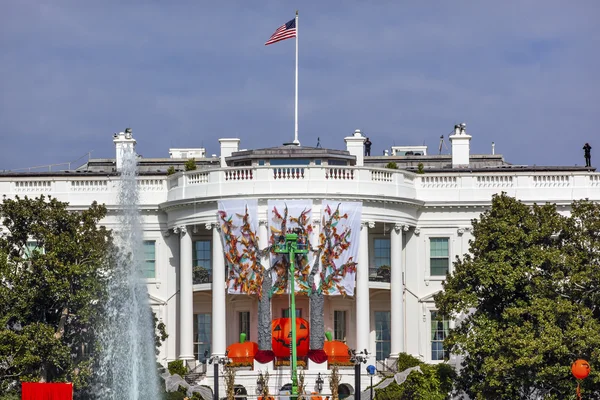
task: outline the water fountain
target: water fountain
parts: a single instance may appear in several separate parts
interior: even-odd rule
[[[119,227],[114,233],[115,241],[120,250],[114,256],[115,268],[111,275],[106,317],[100,330],[100,342],[101,350],[100,365],[95,393],[97,400],[160,400],[159,379],[156,364],[153,316],[149,305],[147,288],[142,276],[143,254],[143,245],[138,196],[137,180],[137,157],[134,147],[135,141],[131,136],[131,130],[126,130],[125,137],[130,140],[125,142],[117,154],[121,174],[119,198]]]

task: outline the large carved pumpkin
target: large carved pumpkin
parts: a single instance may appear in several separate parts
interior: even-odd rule
[[[290,318],[279,318],[272,321],[272,347],[276,357],[285,358],[289,358],[291,354],[291,347],[292,327]],[[303,357],[308,354],[309,346],[309,322],[301,318],[296,318],[296,333],[297,357]]]
[[[340,363],[345,364],[350,362],[350,357],[349,350],[348,346],[344,343],[340,341],[332,340],[331,332],[326,332],[325,335],[327,339],[324,343],[323,351],[327,354],[329,363]]]
[[[231,358],[232,362],[236,363],[253,364],[254,357],[258,350],[258,344],[255,342],[245,342],[246,337],[246,333],[240,333],[240,342],[232,344],[227,347],[227,354],[229,358]]]

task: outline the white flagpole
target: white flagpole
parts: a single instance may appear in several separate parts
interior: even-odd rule
[[[298,11],[297,9],[295,18],[296,32],[296,51],[295,58],[296,56],[295,63],[295,137],[293,143],[297,145],[301,145],[298,138],[298,39],[299,35],[298,16]]]

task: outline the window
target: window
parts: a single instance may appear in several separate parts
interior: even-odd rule
[[[194,339],[195,357],[199,362],[204,363],[210,357],[211,351],[211,313],[194,314],[195,323],[194,326]]]
[[[334,340],[345,342],[346,340],[346,311],[334,310]]]
[[[264,166],[265,164],[265,160],[259,160],[258,163],[259,166]]]
[[[390,265],[391,259],[390,238],[374,238],[374,244],[375,266],[379,267],[382,265]]]
[[[322,165],[322,160],[318,159],[315,159],[314,162],[314,164],[319,166]]]
[[[290,309],[282,309],[282,317],[285,318],[289,318],[290,314]],[[302,318],[302,309],[300,308],[296,308],[296,317],[301,318]]]
[[[156,263],[155,254],[155,241],[148,240],[143,242],[144,254],[144,264],[142,270],[143,277],[148,278],[155,278],[155,261]]]
[[[245,333],[246,335],[246,340],[249,341],[250,339],[250,312],[248,311],[243,311],[238,313],[239,315],[239,333]]]
[[[270,160],[270,165],[275,166],[282,166],[305,165],[309,165],[311,160],[307,159],[292,159],[284,158],[282,159],[274,159]]]
[[[343,160],[328,160],[328,165],[333,166],[345,166],[347,165],[347,161]]]
[[[434,361],[444,360],[449,358],[449,354],[445,352],[443,347],[443,343],[449,332],[449,321],[435,311],[431,311],[430,315],[431,319],[431,360]]]
[[[430,276],[445,276],[449,269],[449,238],[430,238]]]
[[[376,360],[383,360],[389,357],[391,349],[390,327],[390,323],[391,315],[390,311],[375,311],[374,315],[375,315],[376,344]]]
[[[193,284],[199,284],[212,282],[211,253],[211,240],[200,240],[194,242],[193,267]]]
[[[44,248],[42,247],[38,247],[38,242],[34,240],[30,240],[32,241],[27,241],[26,246],[24,250],[24,254],[23,259],[27,259],[31,258],[34,253],[44,254]]]

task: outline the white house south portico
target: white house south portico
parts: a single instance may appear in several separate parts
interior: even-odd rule
[[[210,384],[212,368],[205,368],[210,357],[225,357],[230,346],[238,341],[242,332],[250,342],[258,342],[261,331],[258,293],[231,290],[232,270],[231,243],[224,241],[223,220],[219,215],[223,204],[242,204],[247,209],[248,229],[239,237],[256,237],[256,248],[246,244],[235,260],[241,265],[243,253],[257,256],[255,262],[271,274],[278,269],[278,261],[263,251],[269,247],[276,232],[274,208],[281,214],[280,203],[289,206],[290,216],[298,219],[293,207],[306,212],[307,237],[315,250],[328,233],[327,205],[334,204],[360,210],[346,248],[356,252],[341,280],[349,295],[323,294],[322,307],[323,330],[352,349],[369,352],[369,363],[382,370],[393,364],[399,353],[408,353],[427,362],[444,362],[445,356],[442,345],[450,322],[437,315],[432,295],[440,291],[447,272],[452,270],[452,260],[468,251],[471,221],[490,205],[492,196],[503,191],[527,203],[553,202],[567,214],[572,201],[584,198],[600,201],[600,175],[593,169],[581,167],[542,167],[512,166],[498,154],[470,155],[470,142],[478,137],[467,134],[464,124],[458,124],[450,138],[452,155],[427,155],[426,149],[417,151],[392,150],[389,156],[364,156],[364,136],[358,130],[345,138],[345,150],[327,149],[291,145],[262,149],[239,150],[239,138],[221,139],[221,155],[207,159],[204,149],[171,149],[172,158],[154,159],[139,158],[139,181],[147,281],[154,313],[165,323],[169,337],[160,349],[159,360],[162,364],[181,359],[193,369],[198,384]],[[116,208],[121,146],[136,146],[131,131],[114,136],[116,159],[91,160],[76,172],[0,173],[0,189],[5,196],[49,194],[79,210],[96,200],[111,209]],[[272,394],[289,379],[289,366],[277,357],[269,362],[241,366],[235,381],[254,394],[257,369],[269,369],[274,376]],[[269,299],[271,320],[289,317],[287,292],[271,291]],[[311,392],[319,373],[328,373],[329,363],[315,363],[310,354],[304,357],[306,382]],[[311,323],[311,300],[310,292],[297,294],[297,317]],[[353,369],[341,364],[342,384],[354,387]],[[189,154],[195,155],[196,170],[183,171]],[[112,213],[104,221],[109,229],[117,223]],[[175,168],[175,174],[166,174],[169,167]],[[352,214],[348,212],[347,225],[351,225]]]

